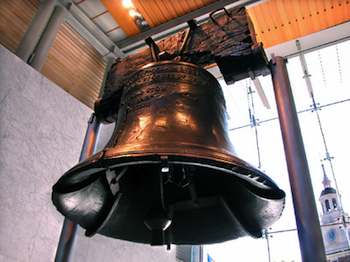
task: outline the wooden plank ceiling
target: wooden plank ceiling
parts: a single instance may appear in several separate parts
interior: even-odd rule
[[[0,0],[0,44],[2,45],[14,53],[18,46],[32,19],[38,10],[39,2],[38,0]]]
[[[93,107],[94,102],[98,97],[99,91],[101,87],[104,75],[105,63],[101,55],[79,34],[70,26],[66,23],[61,25],[53,45],[50,49],[46,63],[41,71],[49,79],[54,82],[83,103],[89,107]],[[39,0],[0,0],[0,43],[10,51],[15,52],[20,42],[32,19],[35,15],[39,6]]]
[[[48,78],[86,105],[92,108],[95,101],[98,97],[102,83],[106,64],[100,54],[78,33],[68,24],[64,22],[61,26],[53,45],[50,49],[47,60],[42,69],[42,73]]]
[[[141,14],[148,24],[149,26],[153,27],[183,15],[196,9],[200,8],[209,4],[216,1],[214,0],[177,0],[173,1],[163,0],[133,0],[132,2],[136,10]],[[129,10],[122,5],[122,0],[101,0],[113,17],[128,36],[136,34],[140,32],[139,28],[136,25],[132,18],[129,14]]]
[[[248,8],[248,13],[253,23],[257,39],[258,42],[262,42],[265,48],[266,48],[316,32],[323,30],[350,20],[350,0],[268,0]]]
[[[257,40],[263,42],[264,46],[268,47],[322,30],[350,20],[350,0],[267,0],[249,8],[248,13],[254,25]],[[64,22],[49,53],[47,61],[42,70],[43,74],[88,106],[92,107],[94,102],[97,98],[103,79],[105,64],[100,54],[80,35],[68,24]],[[14,52],[39,7],[39,0],[0,0],[0,43],[10,50]],[[144,18],[151,27],[158,25],[194,10],[214,2],[214,0],[177,0],[173,1],[157,0],[133,0],[133,6]],[[129,14],[129,10],[123,6],[123,0],[100,0],[127,35],[136,34],[140,31]]]

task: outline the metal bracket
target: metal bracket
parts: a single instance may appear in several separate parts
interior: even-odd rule
[[[147,37],[149,38],[145,39],[146,44],[149,46],[151,53],[151,55],[154,62],[159,61],[159,56],[160,50],[158,46],[151,37]]]
[[[262,45],[257,46],[259,47],[254,48],[250,54],[245,54],[238,56],[234,56],[232,55],[220,57],[215,57],[216,62],[227,84],[232,84],[237,81],[250,77],[256,78],[257,76],[270,74],[269,62],[268,61]]]
[[[184,39],[180,49],[179,52],[180,57],[188,47],[189,45],[194,32],[198,27],[195,21],[193,20],[187,21],[189,28],[187,31]]]

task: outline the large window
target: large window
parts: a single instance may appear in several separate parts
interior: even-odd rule
[[[286,193],[286,205],[281,219],[265,232],[265,237],[261,239],[244,238],[219,244],[204,246],[204,258],[207,262],[207,253],[216,262],[243,261],[267,262],[272,261],[301,261],[292,200],[282,141],[275,103],[272,84],[270,76],[259,78],[267,95],[271,109],[264,107],[250,80],[244,80],[228,86],[221,80],[226,100],[229,116],[230,137],[239,157],[260,168],[276,182]],[[315,103],[317,110],[313,107],[313,102],[304,79],[304,73],[298,56],[289,59],[287,66],[297,109],[311,175],[315,198],[319,214],[323,213],[319,198],[323,187],[322,183],[323,175],[321,163],[323,163],[325,171],[332,182],[334,188],[338,187],[344,210],[350,212],[350,191],[346,189],[350,184],[348,171],[350,140],[350,62],[349,56],[350,40],[305,54],[306,59],[314,94]],[[258,125],[254,126],[254,117]]]

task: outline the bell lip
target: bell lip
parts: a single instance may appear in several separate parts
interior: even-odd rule
[[[195,157],[188,157],[181,155],[176,156],[174,155],[161,155],[157,154],[149,155],[124,155],[115,157],[107,158],[101,153],[102,158],[89,164],[83,162],[72,168],[72,171],[77,172],[83,172],[91,168],[96,170],[100,168],[111,169],[130,165],[153,164],[162,164],[165,160],[170,164],[183,164],[205,166],[200,163],[202,161],[208,164],[204,167],[213,168],[218,165],[220,167],[214,169],[221,169],[222,175],[229,175],[233,173],[236,180],[243,183],[247,190],[253,194],[256,200],[256,201],[265,200],[276,203],[279,207],[279,213],[269,222],[269,226],[281,217],[285,204],[285,194],[283,190],[279,189],[277,185],[269,178],[268,178],[272,183],[272,188],[267,190],[260,190],[250,183],[243,181],[237,172],[231,171],[229,172],[230,163],[221,161]],[[120,195],[118,194],[112,204],[113,204],[110,210],[103,213],[100,217],[97,223],[93,227],[87,228],[85,234],[90,237],[100,232],[109,220],[120,199]],[[246,165],[231,164],[232,167],[237,166],[239,172],[241,168],[249,172],[254,174],[258,177],[266,175],[259,170],[242,161]],[[262,236],[258,233],[261,231],[248,230],[240,220],[241,228],[244,230],[245,234],[257,238]],[[135,242],[149,244],[149,242],[137,241],[119,236],[114,238],[122,239]],[[218,243],[217,240],[204,241],[202,244]],[[182,240],[177,241],[173,241],[174,244],[187,244]],[[94,176],[104,175],[104,172],[97,172]],[[79,186],[83,186],[86,181],[82,181]],[[232,240],[232,238],[224,238],[227,240]],[[54,192],[59,194],[62,192]],[[106,236],[113,237],[113,236],[106,235]],[[189,242],[190,245],[193,242]]]
[[[129,165],[148,164],[161,164],[165,160],[170,164],[193,165],[212,169],[220,171],[226,174],[231,174],[243,182],[248,182],[244,184],[251,189],[249,191],[254,191],[259,197],[272,200],[280,200],[285,198],[285,192],[276,185],[273,180],[266,175],[261,171],[248,164],[237,157],[235,157],[237,161],[231,163],[227,161],[207,158],[201,156],[168,154],[151,154],[137,155],[123,155],[116,157],[105,157],[103,160],[105,166],[109,166],[109,168],[116,168]],[[122,161],[124,163],[107,164],[107,162],[113,162],[117,160]],[[264,182],[257,181],[259,178],[263,178]],[[153,158],[153,160],[141,160],[147,158]],[[240,171],[248,172],[246,174],[240,173]],[[240,162],[245,164],[243,165],[238,163]],[[267,181],[267,185],[263,183]],[[236,170],[232,170],[233,167]]]
[[[250,190],[256,193],[259,197],[267,199],[280,200],[285,198],[285,192],[276,185],[273,180],[266,175],[261,171],[245,162],[237,157],[232,157],[232,161],[220,159],[212,159],[208,157],[180,154],[182,155],[172,153],[166,154],[136,154],[120,155],[116,157],[107,157],[100,152],[75,166],[66,172],[53,187],[53,191],[59,193],[66,193],[71,192],[86,186],[90,182],[99,178],[99,176],[104,174],[105,170],[131,165],[152,164],[160,164],[165,161],[171,164],[193,165],[217,170],[225,174],[229,174],[234,175],[235,178],[242,181]],[[95,172],[91,172],[83,179],[77,182],[70,182],[69,178],[75,174],[81,173],[88,170],[95,170]],[[95,161],[90,162],[90,158]],[[99,158],[95,159],[98,154]],[[262,178],[262,182],[258,180]]]
[[[85,160],[80,162],[64,173],[59,179],[52,187],[52,191],[55,193],[69,193],[82,188],[93,181],[98,179],[101,173],[104,173],[106,169],[103,165],[100,165],[100,161],[101,161],[104,155],[104,150],[93,155]],[[77,181],[79,182],[74,182],[69,181],[72,176],[74,177],[75,174],[83,172],[89,170],[90,170],[89,174],[85,175],[85,178]]]
[[[181,150],[177,147],[171,148],[164,148],[161,144],[157,144],[157,152],[151,149],[144,149],[140,150],[136,149],[131,149],[116,151],[112,148],[105,148],[104,152],[103,160],[108,161],[112,161],[109,159],[117,159],[121,158],[126,159],[125,162],[134,162],[129,159],[136,159],[158,156],[158,158],[178,159],[189,164],[198,165],[232,174],[249,182],[261,188],[270,189],[278,187],[273,181],[273,180],[257,168],[246,162],[226,149],[219,150],[215,147],[202,146],[194,144],[180,144],[186,148],[194,148],[194,151],[188,150]],[[235,172],[233,171],[239,168],[239,172]],[[176,164],[184,164],[180,162]]]

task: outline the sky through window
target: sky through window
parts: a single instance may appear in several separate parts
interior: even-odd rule
[[[220,81],[225,95],[229,117],[230,137],[239,157],[256,166],[261,162],[261,169],[277,183],[286,193],[286,206],[281,219],[268,229],[268,241],[264,238],[260,239],[244,238],[219,244],[204,246],[204,259],[207,259],[207,252],[217,262],[247,261],[266,262],[272,261],[277,262],[296,262],[301,260],[291,195],[280,130],[274,98],[271,76],[259,77],[272,109],[265,109],[256,92],[252,93],[255,109],[255,117],[258,121],[257,132],[260,155],[260,162],[258,156],[258,148],[256,144],[256,134],[250,120],[248,103],[249,99],[248,90],[249,85],[254,92],[253,83],[249,80],[243,80],[227,87],[224,81]],[[350,191],[346,189],[350,184],[350,175],[348,171],[350,140],[350,40],[335,45],[314,51],[305,55],[317,106],[321,108],[318,112],[324,132],[325,139],[332,162],[343,205],[345,211],[350,213]],[[316,113],[312,108],[312,100],[307,90],[299,57],[295,57],[288,60],[287,66],[297,110],[309,166],[318,212],[322,214],[322,208],[319,202],[320,193],[323,188],[322,181],[323,175],[320,161],[327,157]],[[323,161],[327,175],[332,181],[332,186],[335,187],[334,179],[329,161]]]

